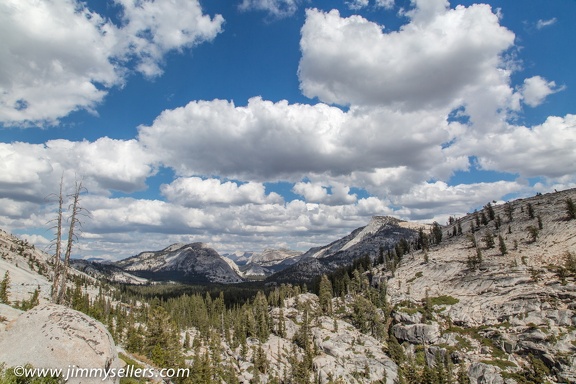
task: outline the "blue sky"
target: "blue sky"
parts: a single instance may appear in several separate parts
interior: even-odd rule
[[[0,5],[0,173],[0,228],[20,235],[43,247],[53,238],[47,222],[54,217],[55,203],[47,196],[56,192],[62,174],[68,189],[81,177],[87,190],[81,202],[91,215],[85,218],[76,257],[120,258],[180,242],[205,241],[220,252],[257,251],[271,246],[303,250],[329,242],[368,222],[372,215],[391,215],[408,220],[445,222],[450,215],[462,215],[493,200],[501,200],[576,187],[576,75],[576,55],[572,41],[576,33],[576,0],[487,2],[430,0],[399,1],[387,0],[317,1],[291,0],[177,1],[137,1],[9,0]]]

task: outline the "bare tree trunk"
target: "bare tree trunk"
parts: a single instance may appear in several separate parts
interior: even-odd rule
[[[59,201],[59,205],[56,228],[56,248],[54,258],[54,274],[52,286],[51,299],[52,303],[58,303],[58,299],[59,283],[61,272],[61,248],[62,226],[63,202],[63,174],[60,182]]]
[[[76,183],[76,187],[73,196],[73,202],[71,205],[72,213],[71,213],[69,230],[68,234],[67,245],[64,260],[62,264],[61,273],[59,277],[60,281],[60,285],[57,300],[57,304],[62,304],[65,298],[66,284],[72,249],[75,237],[75,227],[79,220],[77,217],[80,210],[79,201],[80,193],[82,189],[82,181]]]

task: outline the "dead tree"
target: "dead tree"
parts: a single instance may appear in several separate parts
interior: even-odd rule
[[[56,231],[55,248],[54,263],[53,267],[54,271],[52,287],[51,298],[52,303],[58,303],[58,293],[59,283],[61,272],[61,248],[62,226],[63,204],[63,174],[60,182],[60,188],[58,197],[59,203],[58,214],[56,220]]]
[[[59,197],[59,201],[58,216],[56,220],[56,234],[55,245],[56,249],[54,257],[54,276],[52,286],[52,293],[51,297],[53,302],[57,304],[63,304],[65,301],[66,283],[68,278],[68,272],[73,245],[77,238],[76,234],[77,226],[81,226],[79,216],[83,210],[79,203],[80,201],[80,195],[83,190],[82,181],[76,181],[74,192],[68,196],[72,201],[68,208],[70,212],[67,242],[63,261],[62,258],[62,246],[61,246],[63,226],[63,181],[61,178]]]

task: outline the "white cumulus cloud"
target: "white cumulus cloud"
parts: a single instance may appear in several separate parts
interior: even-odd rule
[[[329,205],[335,205],[352,204],[357,201],[357,196],[354,194],[350,194],[350,187],[339,183],[333,183],[333,185],[327,186],[319,183],[305,182],[297,182],[293,188],[293,192],[303,196],[307,202],[316,203],[321,203]]]
[[[118,42],[115,28],[111,26],[98,14],[90,11],[80,4],[70,0],[39,1],[25,0],[8,0],[0,3],[0,35],[4,37],[0,49],[0,121],[6,124],[16,124],[20,122],[53,123],[73,110],[80,109],[93,110],[106,94],[105,88],[122,83],[122,77],[118,69],[109,59],[115,54],[114,47]]]
[[[533,76],[533,77],[525,79],[521,91],[523,100],[528,106],[535,107],[539,105],[544,101],[546,97],[563,89],[563,87],[558,87],[554,81],[548,81],[540,76]]]
[[[83,179],[83,183],[90,193],[108,195],[113,190],[129,193],[146,188],[146,179],[155,173],[154,158],[134,140],[122,141],[104,137],[92,142],[84,141],[52,140],[43,145],[17,142],[9,144],[0,143],[0,195],[21,201],[30,202],[37,204],[44,203],[50,195],[58,192],[60,180],[63,176],[65,186],[72,186],[75,180]]]
[[[161,188],[162,194],[170,201],[188,207],[201,207],[207,204],[214,204],[237,205],[250,204],[283,203],[283,198],[276,193],[271,193],[267,195],[263,184],[254,182],[250,182],[242,184],[230,181],[223,182],[217,179],[202,179],[198,177],[190,177],[188,178],[178,178],[171,183],[162,185]]]
[[[7,0],[0,3],[0,34],[3,38],[0,52],[0,123],[19,126],[40,125],[55,125],[63,117],[76,110],[86,110],[94,113],[107,94],[110,88],[124,84],[132,62],[136,64],[136,70],[148,76],[156,76],[162,73],[161,65],[165,54],[174,50],[178,51],[212,39],[220,32],[224,20],[219,14],[213,18],[203,14],[198,0],[159,1],[155,0],[140,2],[129,0],[117,0],[123,11],[123,25],[115,25],[77,0]]]
[[[174,50],[181,50],[215,38],[222,30],[224,20],[221,15],[217,15],[213,18],[204,14],[198,0],[147,1],[127,0],[115,0],[123,6],[123,20],[125,24],[120,29],[120,34],[123,38],[122,47],[125,55],[135,55],[138,59],[137,70],[150,77],[159,76],[163,71],[160,66],[164,55],[168,52]]]
[[[236,107],[233,103],[221,100],[192,102],[184,107],[165,111],[149,126],[139,127],[139,141],[152,153],[157,154],[159,163],[174,169],[181,176],[215,175],[240,180],[277,181],[287,180],[296,181],[316,175],[327,177],[341,177],[403,167],[411,170],[420,182],[434,177],[440,179],[448,178],[453,170],[465,168],[468,160],[460,156],[452,158],[441,146],[451,140],[459,129],[457,124],[449,124],[443,115],[426,111],[404,113],[385,108],[353,108],[347,112],[322,104],[311,105],[293,104],[283,101],[275,103],[253,97],[245,107]]]
[[[552,179],[570,176],[574,181],[574,174],[576,170],[576,115],[567,115],[563,117],[554,116],[548,117],[544,123],[533,127],[517,126],[510,126],[507,132],[497,135],[490,135],[482,137],[475,145],[475,150],[479,153],[478,162],[483,169],[514,173],[517,173],[525,177],[546,177]]]
[[[468,7],[458,6],[454,9],[448,9],[446,1],[417,1],[417,7],[408,14],[412,20],[398,31],[384,32],[383,27],[360,16],[341,17],[337,10],[325,12],[314,9],[308,10],[305,24],[302,28],[301,48],[302,54],[298,73],[303,94],[311,98],[318,97],[321,101],[346,105],[385,105],[402,110],[431,109],[451,109],[463,106],[473,120],[495,118],[499,109],[507,108],[513,98],[513,91],[509,85],[510,72],[504,68],[502,54],[513,46],[515,34],[499,24],[499,17],[486,4],[475,4]]]

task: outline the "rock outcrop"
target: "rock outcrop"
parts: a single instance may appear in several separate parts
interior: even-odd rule
[[[112,368],[117,369],[121,367],[121,362],[118,358],[114,342],[110,334],[106,329],[103,324],[84,314],[63,306],[52,304],[43,304],[23,313],[0,334],[0,362],[4,362],[8,368],[29,364],[36,368],[63,369],[63,376],[69,367],[107,370]],[[117,383],[118,379],[110,379],[103,381],[101,376],[91,378],[71,378],[67,383]]]

